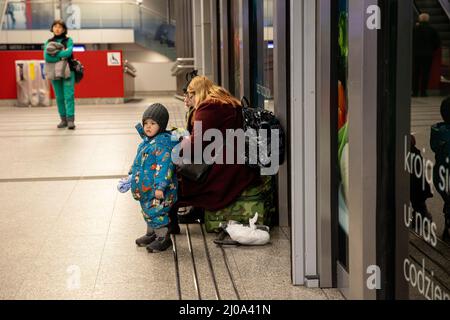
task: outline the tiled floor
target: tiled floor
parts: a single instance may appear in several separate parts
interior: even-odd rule
[[[56,108],[34,109],[0,107],[0,232],[0,299],[177,299],[176,277],[172,250],[156,255],[150,255],[143,249],[135,247],[134,240],[144,232],[145,227],[139,212],[139,205],[129,194],[123,195],[116,191],[117,179],[126,174],[140,140],[133,126],[140,121],[144,108],[151,102],[162,102],[170,108],[172,126],[182,126],[184,113],[182,103],[170,97],[155,97],[151,101],[122,105],[82,106],[77,108],[77,131],[55,130],[58,120]],[[259,248],[227,248],[226,252],[239,294],[244,299],[343,299],[336,290],[314,290],[290,286],[290,257],[289,230],[276,229],[273,233],[272,245]],[[215,299],[216,295],[208,266],[200,226],[189,226],[198,275],[198,283],[202,299]],[[182,299],[197,299],[185,226],[183,232],[177,239]],[[208,235],[207,241],[221,299],[237,299],[225,266],[221,250],[212,243],[213,236]]]

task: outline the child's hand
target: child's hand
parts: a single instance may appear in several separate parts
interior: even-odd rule
[[[158,189],[155,193],[155,195],[156,199],[160,200],[164,199],[164,195],[163,191],[159,190]]]

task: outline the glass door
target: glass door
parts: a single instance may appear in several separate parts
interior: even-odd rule
[[[251,48],[251,58],[252,62],[251,73],[251,99],[254,104],[269,110],[274,111],[274,26],[273,22],[274,14],[273,10],[274,6],[273,0],[251,0],[251,7],[252,25],[250,28],[255,40],[255,44]]]
[[[399,228],[407,231],[408,237],[407,253],[401,262],[403,269],[403,279],[407,284],[409,299],[420,300],[450,300],[450,98],[432,90],[433,74],[427,81],[428,97],[424,94],[420,97],[412,97],[410,106],[410,116],[405,109],[404,117],[410,121],[410,134],[406,133],[400,142],[405,154],[401,156],[404,173],[409,176],[410,200],[400,205],[398,215],[403,218]],[[407,72],[396,74],[403,82],[407,79],[406,75],[414,74],[412,69],[421,71],[421,77],[426,77],[425,67],[440,62],[437,53],[441,48],[436,48],[433,56],[426,57],[421,54],[423,48],[433,49],[433,44],[430,39],[424,38],[423,33],[439,35],[432,25],[415,20],[412,32],[413,49],[409,58],[413,63]],[[403,90],[398,90],[398,94],[403,94],[407,98],[411,97],[410,82],[406,81]],[[395,49],[402,52],[407,52],[399,44]],[[439,73],[435,76],[439,78],[444,75]],[[435,16],[430,12],[432,21]]]
[[[338,174],[338,234],[338,262],[345,272],[349,273],[349,213],[348,206],[349,184],[349,138],[348,134],[349,122],[349,111],[350,107],[348,101],[348,56],[349,52],[348,35],[348,21],[349,17],[348,10],[348,0],[339,0],[338,13],[338,57],[336,62],[338,79],[337,88],[337,119],[338,157],[337,162]]]
[[[229,43],[230,43],[228,56],[229,58],[229,66],[230,92],[237,97],[239,97],[244,93],[241,90],[241,83],[242,79],[241,70],[241,56],[243,32],[242,23],[242,8],[240,0],[231,0],[227,1],[228,5],[228,20],[229,18],[228,24],[229,28],[228,32],[229,38]]]
[[[379,148],[383,154],[383,179],[385,183],[381,185],[380,193],[387,193],[379,205],[379,214],[389,210],[389,217],[395,216],[395,227],[391,229],[386,223],[379,226],[385,228],[387,238],[378,239],[379,243],[385,242],[379,257],[385,256],[385,260],[396,260],[389,263],[386,273],[386,277],[394,288],[387,298],[418,300],[450,300],[450,127],[450,99],[446,96],[431,90],[433,80],[426,81],[429,96],[414,97],[413,86],[413,67],[423,70],[424,64],[430,66],[437,50],[431,42],[432,37],[423,37],[424,33],[428,35],[434,33],[432,27],[427,23],[419,22],[413,15],[413,2],[398,0],[387,0],[382,2],[384,19],[382,44],[384,48],[383,67],[379,69],[387,80],[383,91],[380,122],[382,141]],[[424,48],[430,49],[429,61],[421,54]],[[394,257],[390,258],[390,252],[395,253]]]

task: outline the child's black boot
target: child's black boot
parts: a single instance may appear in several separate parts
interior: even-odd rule
[[[149,226],[148,225],[146,235],[145,235],[140,238],[136,239],[136,245],[139,247],[145,247],[152,243],[152,242],[156,240],[157,236],[154,230]]]
[[[150,253],[156,253],[165,251],[172,246],[172,241],[170,237],[169,230],[167,227],[166,227],[155,230],[157,237],[152,243],[147,246],[147,251]]]

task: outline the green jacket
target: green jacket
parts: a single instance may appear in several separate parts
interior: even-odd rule
[[[60,61],[64,58],[68,59],[72,56],[73,52],[73,41],[69,36],[65,50],[59,52],[56,56],[52,56],[47,53],[47,46],[49,42],[53,41],[61,43],[63,39],[57,39],[55,38],[47,40],[44,45],[44,58],[46,62],[51,63],[56,63]]]

